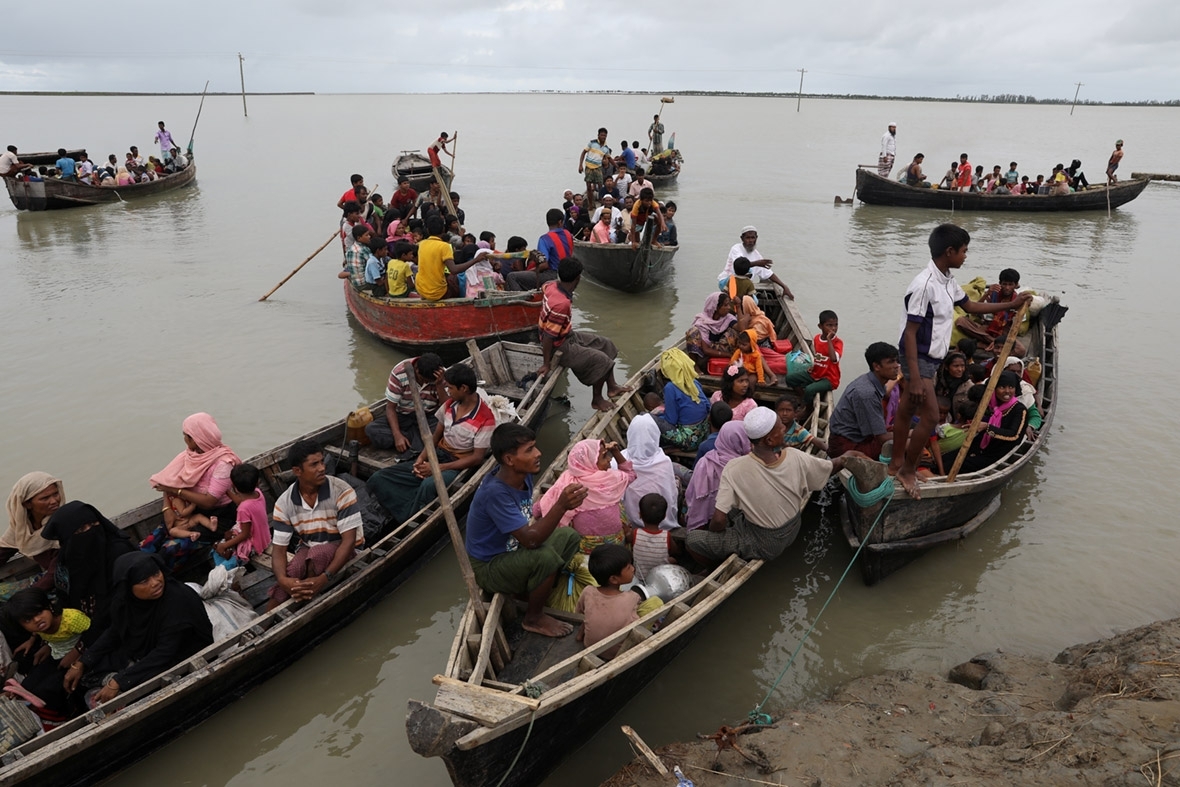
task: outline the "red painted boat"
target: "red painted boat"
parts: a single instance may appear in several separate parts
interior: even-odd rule
[[[453,348],[465,351],[464,344],[473,339],[482,345],[499,340],[535,340],[541,303],[541,292],[497,293],[488,298],[430,301],[414,298],[380,298],[358,291],[347,280],[343,284],[348,310],[368,333],[397,348],[414,351],[428,348],[436,352]]]

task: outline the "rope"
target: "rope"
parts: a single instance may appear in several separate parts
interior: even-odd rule
[[[850,477],[847,484],[846,491],[854,502],[859,506],[863,508],[872,506],[892,498],[894,491],[893,479],[889,476],[876,488],[866,492],[861,492],[854,477]]]
[[[520,748],[514,757],[509,767],[497,784],[497,787],[501,787],[507,780],[514,768],[524,750],[531,735],[536,715],[535,710],[531,715],[527,731]]]
[[[764,697],[748,715],[751,722],[763,726],[771,724],[773,720],[771,716],[763,712],[764,707],[792,666],[806,641],[815,629],[816,625],[855,563],[873,531],[887,509],[893,494],[893,478],[887,477],[878,487],[865,495],[857,490],[854,479],[849,480],[848,491],[853,494],[853,500],[859,504],[858,495],[863,495],[863,499],[872,499],[876,502],[886,501],[842,574],[810,626],[798,644],[787,663]]]

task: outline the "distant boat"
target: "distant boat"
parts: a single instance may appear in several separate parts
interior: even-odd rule
[[[190,156],[188,166],[179,172],[161,176],[157,180],[125,186],[95,186],[77,181],[69,181],[51,178],[39,180],[19,180],[7,177],[3,179],[12,203],[18,210],[39,211],[53,210],[124,201],[171,191],[187,186],[196,179],[196,161]]]
[[[1121,182],[1109,187],[1105,185],[1093,185],[1087,189],[1066,195],[1016,195],[1000,196],[983,193],[910,186],[885,177],[860,167],[856,172],[856,198],[867,204],[888,206],[970,211],[1042,212],[1100,210],[1119,207],[1138,197],[1150,182],[1146,178]]]
[[[416,191],[423,192],[427,190],[434,177],[430,161],[426,156],[416,151],[402,151],[392,166],[391,171],[394,177],[399,180],[402,176],[408,179],[411,187]],[[450,185],[453,175],[452,170],[444,165],[440,165],[439,169],[446,183]]]
[[[630,243],[603,244],[575,241],[573,256],[582,263],[587,276],[600,283],[625,292],[638,293],[657,287],[672,275],[672,260],[679,246],[653,246],[648,242],[634,249]]]

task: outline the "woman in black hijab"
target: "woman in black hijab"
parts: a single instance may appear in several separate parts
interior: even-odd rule
[[[114,562],[120,556],[136,550],[127,536],[90,504],[74,501],[63,505],[52,515],[43,529],[46,538],[57,540],[61,546],[54,581],[61,606],[82,610],[91,620],[90,636],[85,639],[93,642],[108,625],[109,603],[115,585],[112,576]]]
[[[94,697],[91,704],[100,704],[170,668],[213,642],[212,627],[200,597],[190,588],[164,572],[164,562],[157,554],[136,551],[117,558],[114,567],[115,590],[110,604],[110,626],[68,671],[65,680],[66,690],[73,691],[87,672],[101,674],[111,671],[115,672]]]

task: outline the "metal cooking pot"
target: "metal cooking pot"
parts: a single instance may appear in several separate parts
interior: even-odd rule
[[[692,586],[692,576],[688,570],[679,565],[665,564],[649,570],[643,583],[634,582],[621,589],[637,591],[645,599],[653,597],[658,597],[667,604],[687,590]]]

